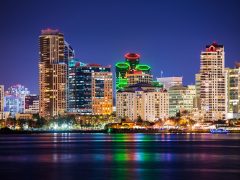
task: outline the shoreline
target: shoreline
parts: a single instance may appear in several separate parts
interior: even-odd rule
[[[211,133],[210,130],[195,130],[190,131],[184,130],[186,131],[180,130],[169,130],[149,129],[113,129],[93,130],[38,130],[18,130],[4,129],[0,129],[0,134],[35,134],[62,133],[97,133],[116,134],[127,134],[136,133],[153,134],[157,133],[162,134],[196,134]],[[215,133],[218,134],[223,134],[240,133],[240,130],[230,130],[229,132],[225,133]]]

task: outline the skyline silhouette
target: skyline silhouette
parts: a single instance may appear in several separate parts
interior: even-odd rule
[[[11,85],[19,83],[28,88],[32,93],[38,93],[38,38],[42,29],[49,28],[58,29],[65,35],[65,39],[75,50],[76,57],[85,63],[96,63],[104,65],[111,65],[114,71],[114,64],[119,61],[124,59],[124,55],[128,52],[138,52],[141,56],[141,61],[152,66],[152,72],[155,78],[161,76],[161,71],[163,71],[163,76],[183,76],[184,85],[194,83],[194,74],[199,72],[200,64],[200,54],[207,44],[211,44],[214,41],[224,45],[226,54],[225,59],[226,67],[233,67],[235,61],[240,60],[240,38],[239,34],[240,30],[240,15],[239,8],[240,2],[233,0],[228,1],[220,0],[207,1],[205,0],[193,2],[189,0],[166,2],[168,1],[154,1],[134,0],[112,1],[108,0],[98,1],[94,0],[86,1],[65,1],[61,0],[57,1],[36,1],[24,0],[20,2],[12,0],[1,2],[0,10],[1,24],[3,24],[0,31],[1,48],[0,55],[1,59],[0,64],[0,84],[3,84],[7,88]]]

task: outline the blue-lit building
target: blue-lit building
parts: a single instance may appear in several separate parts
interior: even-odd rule
[[[24,113],[25,105],[25,96],[30,94],[30,93],[27,88],[19,84],[15,85],[14,85],[9,88],[8,89],[5,93],[4,102],[4,111],[10,113],[10,116],[15,117],[15,114],[18,113]]]
[[[111,72],[111,70],[110,66],[104,67],[100,65],[96,64],[85,64],[76,59],[73,59],[69,61],[68,66],[68,97],[67,108],[68,112],[72,113],[87,114],[93,114],[93,106],[92,108],[93,102],[93,86],[92,79],[93,73],[100,72]]]

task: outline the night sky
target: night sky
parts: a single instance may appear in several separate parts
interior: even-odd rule
[[[87,63],[97,63],[105,65],[113,65],[118,61],[124,59],[123,55],[128,52],[137,52],[142,55],[141,62],[152,66],[154,77],[160,76],[161,69],[164,72],[162,76],[183,76],[184,84],[194,84],[194,74],[199,71],[200,57],[200,52],[205,49],[205,45],[215,41],[225,46],[226,58],[226,66],[233,67],[235,61],[240,60],[240,0],[194,0],[97,0],[61,0],[55,1],[51,0],[14,0],[1,0],[0,5],[0,42],[1,46],[0,51],[0,84],[4,84],[6,88],[13,84],[19,83],[24,85],[30,89],[33,93],[38,93],[38,38],[41,29],[48,28],[58,29],[64,33],[66,41],[70,43],[75,50],[76,57]]]

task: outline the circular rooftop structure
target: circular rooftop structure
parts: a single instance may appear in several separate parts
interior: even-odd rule
[[[135,60],[140,58],[140,55],[136,53],[127,53],[126,55],[125,53],[125,58],[129,60]]]
[[[124,69],[128,70],[130,66],[129,65],[128,63],[124,62],[118,62],[116,65],[116,67],[120,69]]]

